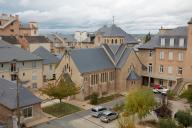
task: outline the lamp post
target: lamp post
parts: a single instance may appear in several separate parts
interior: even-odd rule
[[[14,64],[15,67],[11,67],[11,72],[16,75],[16,95],[17,109],[17,124],[18,128],[21,128],[21,123],[20,119],[21,115],[20,110],[20,94],[19,87],[19,83],[22,84],[28,83],[30,81],[21,81],[19,78],[19,68],[17,68],[17,62],[19,62],[15,59],[13,59],[10,63],[10,65]]]

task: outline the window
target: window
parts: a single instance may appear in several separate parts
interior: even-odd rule
[[[172,74],[172,66],[168,66],[168,73],[171,74]]]
[[[184,38],[180,38],[179,41],[179,47],[184,47]]]
[[[4,75],[2,75],[2,78],[4,78]]]
[[[1,27],[2,23],[0,20],[0,25]]]
[[[25,76],[25,73],[23,73],[23,76]]]
[[[152,50],[149,50],[149,55],[151,58],[152,54]]]
[[[37,88],[37,83],[32,83],[32,87],[33,89]]]
[[[5,67],[4,66],[4,64],[1,64],[1,68]]]
[[[178,55],[178,59],[179,61],[183,61],[183,57],[184,58],[183,52],[179,52]]]
[[[16,70],[16,63],[12,63],[11,66],[11,72],[15,72]]]
[[[117,44],[117,39],[115,39],[115,43]]]
[[[149,63],[148,68],[148,72],[151,73],[152,71],[152,63]]]
[[[183,68],[182,67],[178,67],[178,74],[182,75],[183,71]]]
[[[112,81],[114,80],[115,76],[115,72],[110,72],[109,75],[109,80]]]
[[[50,63],[50,70],[52,70],[52,65]]]
[[[36,61],[32,61],[32,68],[36,68],[37,64],[36,66]]]
[[[169,52],[168,56],[169,60],[173,60],[173,52]]]
[[[22,62],[23,67],[24,66],[24,62]]]
[[[32,73],[32,80],[37,80],[37,78],[36,73]]]
[[[91,75],[91,85],[93,85],[98,84],[99,76],[98,74],[93,74],[95,75]]]
[[[56,74],[53,74],[53,80],[56,80]]]
[[[112,45],[113,43],[113,38],[112,40]]]
[[[159,84],[163,86],[163,80],[161,79],[159,79]]]
[[[11,77],[11,81],[15,81],[17,79],[17,75],[16,74],[12,74]]]
[[[163,65],[160,65],[160,73],[163,73]]]
[[[164,59],[164,52],[161,51],[160,54],[160,58],[161,60]]]
[[[23,112],[23,116],[24,118],[28,118],[32,117],[33,113],[32,115],[33,112],[32,107],[33,106],[24,108],[22,112]]]
[[[161,38],[161,46],[165,46],[165,38]]]
[[[174,47],[174,38],[170,38],[170,47]]]
[[[11,32],[14,32],[14,29],[10,29]]]

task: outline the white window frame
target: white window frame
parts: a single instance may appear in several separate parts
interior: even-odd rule
[[[163,65],[160,65],[159,70],[160,73],[163,73],[164,67]]]
[[[173,67],[172,66],[168,66],[168,74],[172,74],[173,72]]]
[[[170,47],[174,47],[174,38],[170,38]]]
[[[178,67],[177,72],[178,75],[182,75],[183,73],[183,68],[182,67]],[[180,72],[181,72],[181,73],[180,74]]]
[[[22,109],[22,113],[22,114],[25,120],[26,119],[33,118],[33,106],[29,106]],[[24,112],[23,112],[25,109],[29,109],[30,107],[32,111],[32,113],[30,117],[24,117]]]
[[[165,38],[161,38],[161,46],[165,46]]]
[[[173,60],[173,52],[169,52],[168,54],[168,58],[169,60]]]
[[[163,60],[164,58],[164,52],[162,50],[160,53],[160,60]]]
[[[183,61],[184,59],[184,53],[183,52],[179,52],[178,55],[178,61]]]
[[[182,38],[179,38],[179,47],[184,47],[184,40],[186,39]]]

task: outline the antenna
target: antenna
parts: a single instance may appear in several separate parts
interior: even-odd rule
[[[113,25],[115,21],[115,17],[113,15]]]

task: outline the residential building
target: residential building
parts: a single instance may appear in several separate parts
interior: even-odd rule
[[[150,81],[152,85],[155,84],[159,84],[171,89],[172,89],[176,92],[179,92],[188,85],[192,84],[192,77],[191,79],[192,71],[192,62],[190,58],[192,57],[191,53],[192,47],[192,19],[189,23],[188,21],[188,26],[176,27],[178,28],[170,29],[166,29],[162,28],[160,29],[158,34],[153,37],[149,42],[139,47],[139,50],[138,55],[143,64],[148,67],[148,71],[146,71],[142,72],[143,81],[143,85],[144,84],[148,85],[149,79],[150,76]]]
[[[28,46],[29,51],[32,52],[34,51],[41,46],[45,48],[49,51],[51,51],[51,41],[47,38],[44,36],[26,36],[24,37],[26,42]]]
[[[90,96],[93,92],[97,92],[100,96],[107,94],[117,93],[118,92],[128,90],[133,87],[135,87],[141,85],[141,79],[139,75],[137,74],[141,74],[142,64],[139,59],[132,47],[128,47],[127,44],[123,44],[115,45],[116,44],[111,45],[103,44],[102,46],[94,48],[90,48],[74,49],[69,52],[69,54],[64,56],[65,63],[64,70],[66,72],[71,76],[71,78],[75,84],[81,88],[81,92],[76,96],[76,98],[82,100],[86,99],[86,97]]]
[[[10,44],[2,40],[0,40],[0,77],[5,79],[15,81],[16,79],[15,71],[16,72],[18,72],[19,76],[19,77],[21,80],[22,81],[28,81],[28,82],[25,86],[31,89],[35,89],[41,87],[43,84],[43,62],[42,58],[39,57],[27,51]],[[13,62],[13,60],[16,60],[16,62]]]
[[[139,43],[132,35],[128,34],[122,29],[114,24],[112,24],[112,25],[108,27],[109,26],[105,25],[101,28],[96,31],[95,34],[95,46],[98,46],[104,43],[109,44],[120,44],[124,43],[130,46],[133,46]]]
[[[44,81],[50,80],[54,80],[56,79],[56,75],[55,70],[59,62],[59,60],[55,55],[51,54],[48,50],[43,47],[40,47],[34,51],[33,54],[37,55],[38,56],[43,59],[43,77]]]
[[[17,108],[18,110],[17,103],[17,87],[16,82],[10,81],[0,78],[0,118],[0,122],[4,124],[9,128],[12,128],[16,126],[17,124]],[[21,114],[20,118],[21,120],[21,124],[26,124],[32,121],[36,121],[42,118],[42,113],[41,104],[42,100],[38,98],[34,95],[25,87],[23,87],[20,83],[18,88],[19,92],[19,109]]]
[[[0,14],[0,36],[37,36],[38,34],[38,26],[36,22],[29,22],[28,24],[24,25],[22,25],[19,19],[19,16],[17,15],[13,16],[13,15],[4,14]]]

